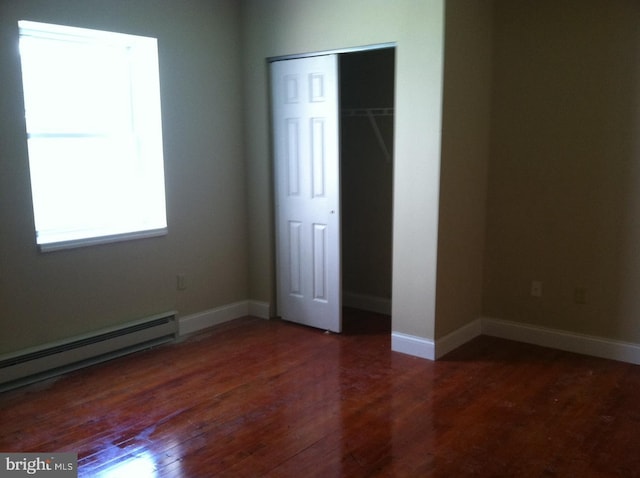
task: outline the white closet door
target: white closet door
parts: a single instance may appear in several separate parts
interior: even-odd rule
[[[276,206],[278,310],[282,319],[336,332],[341,332],[341,296],[339,162],[339,114],[338,61],[337,54],[271,62],[272,107],[274,134]]]

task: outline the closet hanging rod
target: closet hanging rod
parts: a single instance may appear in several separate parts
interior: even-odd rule
[[[384,138],[380,130],[375,117],[386,116],[393,116],[394,112],[394,108],[352,108],[350,109],[342,109],[343,116],[354,117],[366,117],[368,118],[380,148],[387,163],[392,163],[392,156],[387,146]]]
[[[348,116],[387,116],[394,116],[394,107],[377,107],[375,108],[343,108],[341,111],[343,115]]]

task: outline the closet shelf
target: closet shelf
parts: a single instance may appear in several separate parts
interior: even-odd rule
[[[373,129],[379,145],[383,153],[387,163],[392,163],[392,157],[387,147],[384,139],[377,124],[376,117],[390,116],[394,116],[394,108],[383,107],[381,108],[346,108],[341,110],[343,116],[350,117],[367,117]]]

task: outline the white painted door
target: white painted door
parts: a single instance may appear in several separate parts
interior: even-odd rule
[[[274,134],[277,254],[278,313],[283,319],[335,332],[341,332],[340,204],[339,191],[339,116],[338,55],[323,55],[304,58],[276,61],[271,64],[272,106]]]

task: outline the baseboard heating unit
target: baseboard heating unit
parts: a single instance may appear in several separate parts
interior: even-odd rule
[[[174,340],[177,335],[176,313],[172,311],[82,335],[9,354],[0,355],[0,391],[8,390],[117,357],[145,349]]]

